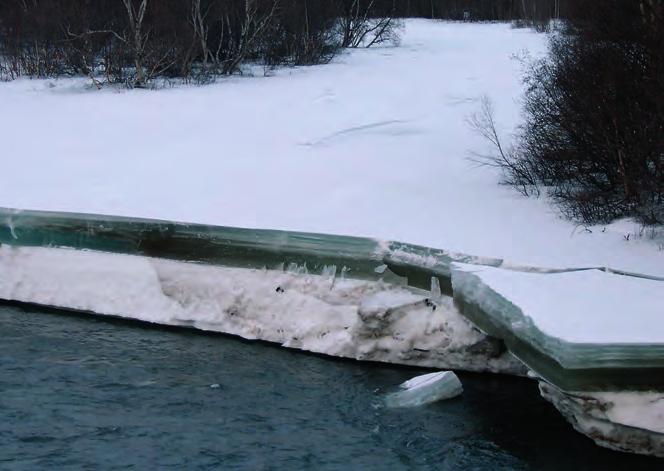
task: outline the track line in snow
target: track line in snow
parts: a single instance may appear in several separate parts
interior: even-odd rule
[[[392,127],[395,125],[407,124],[413,121],[409,120],[391,119],[393,120],[388,120],[373,122],[361,125],[345,128],[318,139],[302,142],[301,145],[308,146],[315,146],[322,145],[341,137],[351,135],[364,133],[366,131]],[[413,133],[413,129],[405,127],[397,127],[393,130],[396,132],[390,134],[399,135]]]

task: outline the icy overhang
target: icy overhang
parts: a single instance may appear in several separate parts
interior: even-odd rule
[[[488,334],[504,339],[509,349],[541,376],[565,390],[588,390],[626,388],[631,389],[661,388],[664,384],[664,282],[650,279],[616,274],[594,269],[548,273],[538,273],[464,264],[453,264],[451,271],[455,302],[463,314]]]

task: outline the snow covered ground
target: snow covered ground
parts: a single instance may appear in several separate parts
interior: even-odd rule
[[[1,140],[0,207],[107,213],[246,227],[285,229],[368,236],[403,241],[473,254],[504,258],[516,264],[557,267],[600,265],[664,276],[664,250],[647,237],[638,237],[638,225],[627,222],[584,230],[559,218],[545,199],[527,199],[498,184],[498,175],[490,169],[476,168],[467,160],[468,150],[484,148],[463,120],[478,107],[477,98],[486,93],[493,101],[501,129],[507,134],[519,123],[520,64],[511,57],[525,50],[536,56],[545,50],[546,36],[500,24],[473,25],[408,20],[401,47],[359,50],[341,55],[330,65],[277,71],[274,77],[236,77],[205,87],[186,86],[160,90],[89,90],[82,78],[57,81],[23,80],[0,84],[0,134]]]

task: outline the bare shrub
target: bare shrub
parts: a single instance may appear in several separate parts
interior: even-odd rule
[[[528,161],[521,158],[519,150],[513,147],[505,148],[501,141],[496,125],[492,103],[488,96],[484,95],[480,97],[480,109],[467,118],[467,123],[473,131],[481,137],[494,151],[490,153],[480,153],[472,150],[470,160],[481,166],[487,166],[500,169],[502,176],[501,183],[514,187],[524,196],[540,195],[537,179]]]
[[[281,6],[279,23],[269,30],[261,44],[261,54],[264,63],[270,67],[281,65],[308,65],[326,63],[330,61],[341,47],[337,33],[334,28],[336,20],[336,2],[313,2],[305,0],[288,1]]]
[[[376,0],[339,0],[339,27],[342,47],[356,48],[361,47],[370,47],[376,44],[398,41],[400,24],[395,18],[396,3],[392,3],[392,8],[386,11],[382,8],[384,12],[381,16],[377,16]]]
[[[353,34],[352,43],[345,44],[339,25],[341,8],[348,0],[94,0],[7,0],[0,3],[0,76],[5,79],[13,79],[22,75],[45,77],[86,74],[97,88],[106,83],[122,83],[132,87],[146,87],[156,79],[207,82],[220,75],[242,73],[244,64],[257,63],[265,66],[315,64],[328,62],[341,47],[372,46],[387,40],[395,40],[398,34],[398,22],[380,12],[385,10],[386,0],[350,0],[355,6],[351,20]]]
[[[621,217],[632,217],[646,225],[664,224],[664,72],[664,0],[607,0],[599,10],[593,0],[578,0],[570,10],[570,19],[551,37],[548,57],[531,63],[525,77],[524,124],[519,130],[514,147],[506,150],[499,139],[490,102],[484,98],[479,112],[470,119],[471,126],[494,147],[494,155],[474,155],[475,162],[500,168],[505,176],[505,181],[523,194],[538,193],[537,188],[545,189],[566,217],[586,224],[605,223]]]
[[[607,222],[620,217],[631,216],[647,224],[660,224],[664,222],[664,73],[664,2],[660,0],[609,0],[599,10],[591,0],[579,0],[574,9],[574,15],[564,31],[552,37],[547,58],[534,64],[526,78],[525,114],[526,120],[519,143],[519,159],[529,164],[539,183],[547,187],[549,193],[569,217],[589,223]]]

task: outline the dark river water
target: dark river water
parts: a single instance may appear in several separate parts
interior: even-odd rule
[[[493,375],[459,374],[465,390],[459,398],[413,409],[389,409],[381,406],[382,393],[425,370],[336,360],[229,337],[47,311],[38,308],[0,305],[0,469],[262,469],[377,469],[504,470],[519,469],[550,470],[664,469],[664,461],[613,452],[596,447],[590,440],[577,433],[538,394],[534,381]]]

